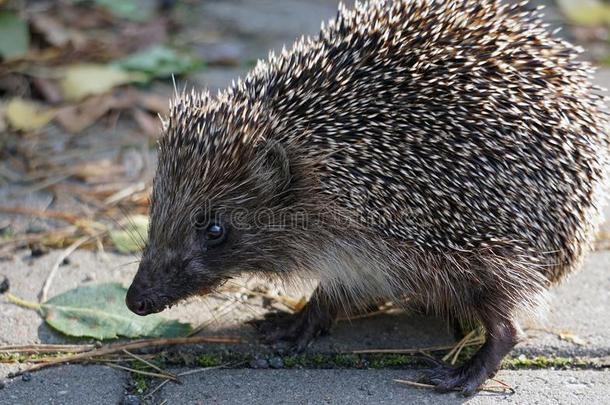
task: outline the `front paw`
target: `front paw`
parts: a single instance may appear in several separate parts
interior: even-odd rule
[[[328,333],[332,324],[332,318],[323,316],[312,316],[306,308],[298,313],[292,314],[285,312],[276,312],[267,314],[263,320],[258,320],[251,322],[258,331],[261,336],[262,342],[266,344],[274,344],[283,341],[293,342],[293,350],[298,353],[303,352],[312,341],[317,337]]]

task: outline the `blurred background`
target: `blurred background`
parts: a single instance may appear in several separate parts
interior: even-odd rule
[[[140,239],[125,231],[126,223],[145,233],[148,194],[155,163],[155,143],[160,134],[159,114],[164,114],[173,91],[172,74],[178,87],[217,90],[247,71],[271,49],[280,49],[302,34],[316,33],[321,22],[336,14],[337,0],[70,0],[50,1],[0,0],[0,258],[9,260],[18,249],[29,249],[32,256],[43,255],[50,248],[63,248],[86,236],[81,248],[127,252],[137,251]],[[603,67],[610,64],[610,2],[599,0],[547,0],[533,1],[533,5],[545,4],[547,17],[552,27],[562,27],[561,35],[585,47],[583,57]]]

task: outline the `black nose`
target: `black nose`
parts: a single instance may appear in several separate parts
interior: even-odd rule
[[[143,316],[147,315],[151,313],[153,308],[152,301],[145,298],[137,288],[132,284],[127,293],[125,301],[128,308],[133,312],[138,315]]]

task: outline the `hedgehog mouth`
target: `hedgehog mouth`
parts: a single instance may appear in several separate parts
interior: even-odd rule
[[[159,313],[185,301],[192,297],[200,296],[200,297],[209,295],[215,292],[217,288],[218,288],[225,284],[230,278],[214,278],[185,296],[173,298],[165,296],[154,305],[151,306],[149,314]]]
[[[215,292],[218,288],[224,285],[230,278],[217,277],[208,282],[204,285],[198,288],[193,295],[198,296],[206,296],[210,294]]]

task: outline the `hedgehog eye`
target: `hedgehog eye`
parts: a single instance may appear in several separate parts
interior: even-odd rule
[[[208,225],[205,231],[205,236],[208,246],[214,246],[218,245],[223,242],[226,238],[226,231],[224,227],[220,224],[216,223],[212,223]]]

